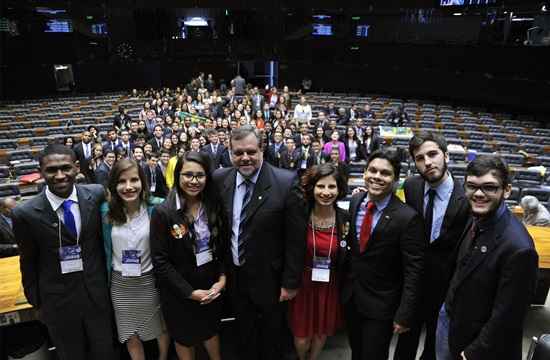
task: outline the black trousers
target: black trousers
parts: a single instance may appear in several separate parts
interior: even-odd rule
[[[397,344],[394,355],[393,360],[415,360],[419,343],[423,323],[421,323],[413,327],[407,332],[399,335]],[[437,317],[432,317],[425,322],[426,328],[426,335],[424,345],[424,349],[421,356],[421,360],[436,360],[435,351],[435,340],[437,324]]]
[[[356,306],[352,298],[350,301],[344,306],[345,318],[346,316],[348,338],[352,352],[352,360],[387,360],[389,355],[389,348],[393,333],[393,319],[386,320],[370,319],[365,317],[357,311]]]
[[[55,347],[59,360],[87,359],[92,360],[115,360],[120,357],[115,350],[113,333],[114,323],[111,308],[100,307],[90,299],[86,290],[82,287],[77,292],[70,295],[71,299],[70,303],[65,303],[63,307],[59,307],[54,314],[41,314],[42,320],[46,324],[52,341]]]
[[[239,359],[248,360],[281,360],[282,356],[282,336],[284,328],[284,316],[286,308],[286,303],[261,304],[257,304],[252,301],[249,293],[250,291],[246,277],[242,275],[237,268],[232,275],[229,288],[231,303],[233,311],[236,317],[236,325],[239,333],[237,337],[236,351]]]

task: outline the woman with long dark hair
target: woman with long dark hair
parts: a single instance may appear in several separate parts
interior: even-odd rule
[[[112,166],[108,182],[109,202],[101,205],[103,238],[113,306],[120,342],[125,343],[132,360],[146,360],[142,341],[157,339],[159,352],[159,360],[167,360],[169,337],[165,331],[160,306],[159,292],[155,285],[151,256],[150,235],[150,215],[154,205],[160,203],[162,199],[150,198],[146,178],[142,168],[133,160],[121,159]]]
[[[346,128],[346,133],[343,141],[345,146],[346,158],[348,162],[355,161],[359,160],[364,158],[362,144],[361,140],[358,137],[356,131],[351,125]]]
[[[153,261],[161,295],[162,309],[170,335],[175,341],[176,351],[180,360],[193,359],[195,346],[203,344],[211,359],[220,360],[219,333],[221,310],[220,294],[225,287],[225,281],[223,256],[224,252],[223,246],[229,242],[230,233],[223,206],[211,177],[210,160],[207,154],[191,151],[178,158],[174,173],[174,186],[164,203],[156,208],[153,213],[151,225],[152,234]]]
[[[347,246],[347,237],[349,229],[349,217],[347,212],[337,207],[337,201],[343,198],[347,192],[347,184],[345,178],[336,167],[327,163],[309,168],[301,178],[302,187],[309,211],[309,223],[307,231],[307,250],[305,262],[306,266],[303,275],[302,287],[298,295],[289,303],[289,324],[294,336],[295,346],[300,360],[310,359],[315,360],[320,354],[328,336],[332,335],[342,326],[343,320],[342,310],[339,298],[339,278],[344,266]]]

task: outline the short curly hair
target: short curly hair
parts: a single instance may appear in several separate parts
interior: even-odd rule
[[[342,199],[347,195],[348,189],[346,178],[345,176],[338,167],[330,163],[325,163],[308,168],[301,178],[301,187],[306,201],[307,201],[309,209],[311,210],[315,204],[314,191],[315,186],[320,179],[329,176],[333,176],[336,181],[338,189],[338,195],[334,205],[335,207],[337,201]]]

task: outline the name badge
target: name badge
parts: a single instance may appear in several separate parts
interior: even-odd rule
[[[209,237],[205,237],[203,238],[198,240],[196,244],[196,258],[197,266],[201,266],[210,262],[213,260],[213,255],[212,251],[209,246],[208,241],[209,243]]]
[[[81,247],[78,245],[74,245],[72,246],[62,246],[59,250],[59,257],[61,269],[61,273],[64,274],[76,272],[83,271],[83,263],[81,255]]]
[[[122,277],[137,277],[141,276],[141,250],[122,250]]]
[[[152,183],[154,184],[151,184],[150,188],[150,192],[155,192],[156,190],[156,183]]]
[[[314,257],[313,260],[312,277],[312,281],[319,282],[324,282],[328,283],[330,280],[330,267],[331,259],[328,257]]]

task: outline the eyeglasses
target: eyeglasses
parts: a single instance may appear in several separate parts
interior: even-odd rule
[[[485,195],[492,196],[496,195],[501,188],[501,185],[485,184],[479,186],[471,183],[465,183],[464,185],[464,189],[466,193],[471,195],[475,193],[479,190],[481,190]]]
[[[201,172],[197,173],[189,172],[183,172],[185,173],[180,173],[184,180],[189,181],[193,181],[193,179],[196,179],[198,181],[202,181],[206,178],[206,174]]]

